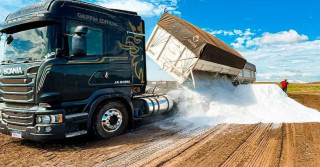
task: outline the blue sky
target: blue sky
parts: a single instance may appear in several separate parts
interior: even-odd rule
[[[163,9],[167,8],[168,11],[186,20],[207,31],[221,39],[241,53],[249,62],[256,64],[258,72],[257,77],[257,81],[278,81],[287,78],[291,81],[296,82],[309,82],[320,81],[320,10],[318,9],[320,5],[320,1],[314,0],[295,1],[283,0],[222,0],[161,0],[85,0],[87,1],[108,7],[136,11],[143,17],[146,22],[146,36],[148,40],[153,28],[161,16]],[[5,16],[11,11],[41,0],[1,0],[0,9],[0,19],[4,20]],[[148,76],[149,80],[167,80],[172,78],[160,69],[152,60],[148,59]]]

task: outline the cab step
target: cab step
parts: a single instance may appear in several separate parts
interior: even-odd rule
[[[87,134],[87,131],[85,130],[80,130],[82,131],[78,131],[69,133],[66,134],[66,138],[69,138],[82,135]]]

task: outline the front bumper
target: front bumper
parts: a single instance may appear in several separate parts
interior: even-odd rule
[[[78,135],[85,134],[87,129],[87,123],[88,113],[82,113],[67,115],[65,115],[65,110],[63,109],[52,110],[48,110],[38,107],[34,112],[33,120],[33,124],[28,126],[23,129],[15,129],[11,127],[13,126],[8,126],[9,122],[8,121],[0,120],[0,132],[7,135],[12,135],[13,131],[21,132],[21,138],[25,139],[34,140],[50,140],[63,139],[68,137],[72,137]],[[36,115],[51,115],[54,114],[63,114],[64,116],[63,123],[51,124],[36,124],[35,122]],[[2,111],[14,110],[18,112],[23,112],[16,109],[1,108]],[[49,127],[51,129],[48,133],[45,128]],[[23,111],[26,112],[26,110]]]
[[[9,129],[3,121],[1,121],[0,128],[0,132],[7,135],[12,135],[13,130],[14,131],[18,131],[22,133],[22,137],[23,139],[38,140],[50,140],[61,139],[66,138],[66,123],[57,124],[53,124],[43,125],[38,124],[32,127],[27,127],[27,129],[25,131],[12,129]],[[45,131],[45,127],[51,127],[52,131],[48,132]],[[37,127],[40,127],[40,131],[36,130],[39,128]]]

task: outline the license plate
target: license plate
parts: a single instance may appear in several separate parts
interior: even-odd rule
[[[22,132],[14,131],[12,131],[12,137],[17,138],[22,138]]]

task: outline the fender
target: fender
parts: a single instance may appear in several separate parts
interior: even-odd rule
[[[101,103],[102,102],[106,100],[120,99],[125,102],[125,105],[129,106],[129,124],[128,122],[129,127],[128,128],[132,129],[134,126],[134,120],[133,122],[134,116],[134,110],[132,102],[130,98],[129,97],[122,94],[118,94],[114,93],[115,94],[105,94],[98,97],[91,103],[88,104],[89,107],[87,108],[86,106],[85,112],[88,112],[88,119],[87,126],[87,130],[90,130],[92,121],[91,122],[94,113],[95,111]],[[89,105],[90,104],[92,105]]]

